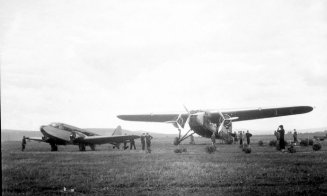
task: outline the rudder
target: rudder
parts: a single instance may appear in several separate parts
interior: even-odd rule
[[[112,136],[117,135],[122,135],[122,129],[120,125],[118,125],[116,129],[114,131],[112,135]]]

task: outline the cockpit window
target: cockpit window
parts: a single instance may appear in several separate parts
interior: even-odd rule
[[[59,128],[59,124],[57,123],[52,123],[49,125],[55,128]]]
[[[63,129],[67,131],[74,131],[74,130],[67,126],[62,126],[62,130]]]

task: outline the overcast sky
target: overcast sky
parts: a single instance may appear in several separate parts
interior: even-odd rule
[[[272,130],[282,123],[288,130],[327,126],[327,1],[298,0],[254,1],[239,0],[213,1],[167,1],[138,1],[128,0],[124,1],[38,0],[0,0],[1,102],[1,129],[38,130],[40,125],[56,122],[63,122],[84,128],[102,128],[115,127],[120,124],[124,129],[171,133],[178,133],[171,125],[122,121],[115,115],[141,113],[184,112],[183,104],[190,109],[208,109],[308,105],[317,107],[311,113],[286,117],[234,123],[233,127],[254,130]]]

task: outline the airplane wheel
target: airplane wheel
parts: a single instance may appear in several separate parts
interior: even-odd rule
[[[79,144],[79,150],[81,151],[85,151],[85,145],[83,144]]]
[[[50,144],[51,146],[51,151],[58,151],[58,148],[56,144]]]
[[[94,151],[95,151],[95,145],[90,145],[91,150]]]
[[[180,144],[180,141],[178,137],[177,136],[174,140],[173,144],[177,146],[178,145]]]

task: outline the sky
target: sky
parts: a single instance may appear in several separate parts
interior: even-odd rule
[[[120,114],[179,113],[185,112],[183,104],[190,110],[203,109],[242,108],[307,105],[316,107],[313,111],[307,114],[286,117],[247,121],[234,123],[233,128],[242,128],[270,132],[282,123],[286,130],[327,127],[327,2],[322,0],[288,0],[264,1],[260,0],[176,1],[161,0],[155,1],[113,1],[69,0],[65,1],[49,0],[0,0],[1,125],[2,129],[38,130],[41,125],[57,122],[62,122],[83,128],[107,128],[121,125],[124,129],[166,133],[178,133],[170,124],[131,122],[119,120],[116,116]]]

